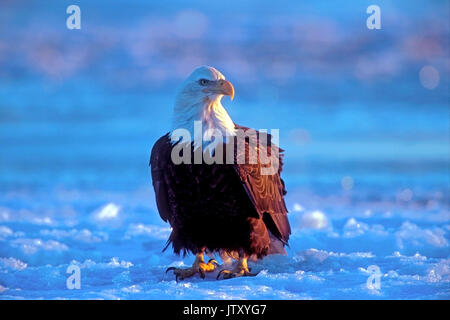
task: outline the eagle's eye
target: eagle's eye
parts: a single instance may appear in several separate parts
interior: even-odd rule
[[[206,79],[200,79],[199,82],[200,85],[205,86],[207,85],[209,81]]]

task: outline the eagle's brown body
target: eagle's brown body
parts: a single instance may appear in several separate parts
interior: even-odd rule
[[[282,150],[270,142],[259,148],[267,148],[269,155],[275,147],[279,153],[279,168],[273,175],[261,175],[261,162],[254,164],[237,164],[236,158],[238,152],[235,147],[233,164],[183,164],[175,165],[171,160],[171,153],[173,146],[168,133],[155,143],[151,154],[150,165],[157,206],[162,219],[170,224],[173,229],[167,244],[172,244],[175,253],[185,252],[199,253],[205,248],[211,252],[243,252],[247,255],[260,258],[270,253],[282,253],[290,235],[290,228],[287,216],[287,211],[283,197],[286,192],[284,183],[280,176],[282,168]],[[247,128],[236,126],[236,127],[247,131]],[[249,147],[247,142],[247,152]]]

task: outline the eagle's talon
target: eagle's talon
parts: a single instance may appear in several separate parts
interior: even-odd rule
[[[210,259],[207,264],[214,264],[216,267],[220,267],[219,263],[214,259]]]
[[[167,268],[165,273],[168,273],[169,271],[177,269],[174,267],[170,267],[168,268]]]
[[[216,279],[217,280],[219,279],[221,274],[223,273],[224,274],[224,279],[226,279],[226,276],[225,275],[231,273],[231,271],[224,269],[220,271],[217,276]]]
[[[201,278],[204,279],[207,272],[211,272],[215,270],[216,266],[219,265],[215,259],[210,259],[207,264],[204,262],[203,253],[203,252],[197,254],[194,262],[191,268],[181,268],[171,267],[167,268],[166,272],[173,271],[176,281],[183,280],[193,276],[197,273],[199,273]]]
[[[217,280],[219,279],[221,275],[223,275],[223,279],[229,279],[237,277],[248,276],[255,276],[258,274],[256,273],[250,273],[251,269],[248,267],[247,262],[247,257],[243,256],[245,257],[241,257],[237,264],[232,270],[228,270],[224,269],[219,272],[216,278]]]
[[[204,271],[200,268],[199,267],[198,271],[200,275],[201,278],[204,279],[205,279],[205,271]]]

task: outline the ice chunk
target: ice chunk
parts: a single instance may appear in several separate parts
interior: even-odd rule
[[[295,203],[293,206],[293,211],[297,212],[301,212],[305,210],[304,209],[303,206],[298,203]]]
[[[428,274],[426,278],[428,283],[429,282],[433,282],[431,283],[440,282],[450,282],[450,259],[443,259],[438,263],[428,270]]]
[[[320,211],[316,210],[317,211],[308,212],[302,215],[300,219],[300,227],[304,229],[323,229],[329,226],[329,222],[328,219],[324,213]]]
[[[114,257],[110,259],[112,260],[108,263],[108,266],[115,267],[128,268],[133,266],[133,263],[122,260],[120,262],[118,257]]]
[[[353,218],[350,218],[346,223],[344,227],[344,237],[350,237],[348,238],[359,236],[364,234],[369,228],[367,224],[360,222]]]
[[[137,293],[141,291],[143,289],[138,285],[130,285],[132,286],[122,288],[122,291],[129,293]]]
[[[428,229],[423,229],[413,223],[407,221],[403,223],[400,229],[396,233],[397,244],[400,249],[403,249],[407,245],[415,247],[421,247],[425,243],[434,247],[442,248],[443,247],[448,247],[449,243],[445,237],[445,232],[442,228]]]
[[[294,257],[294,261],[295,260],[299,262],[310,261],[321,263],[329,257],[329,256],[328,252],[322,250],[318,250],[313,248],[305,250],[304,250]]]
[[[117,218],[120,208],[119,206],[113,203],[109,203],[103,207],[95,213],[95,217],[99,220],[109,220]]]

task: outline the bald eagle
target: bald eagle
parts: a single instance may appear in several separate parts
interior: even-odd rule
[[[169,132],[157,140],[152,149],[150,159],[151,173],[158,211],[163,220],[170,223],[172,230],[165,249],[171,244],[176,254],[194,253],[196,257],[192,267],[184,269],[171,267],[165,271],[173,270],[177,280],[186,278],[198,273],[203,279],[206,272],[214,271],[220,266],[214,258],[205,263],[204,253],[219,254],[225,262],[238,261],[233,269],[223,268],[216,277],[228,278],[253,275],[248,267],[247,259],[252,258],[257,259],[273,253],[285,254],[284,246],[288,244],[289,236],[291,232],[284,197],[286,193],[284,182],[281,178],[283,150],[274,143],[270,134],[253,130],[234,123],[220,102],[224,95],[234,98],[234,87],[219,71],[211,67],[203,66],[196,69],[183,83],[176,96],[172,128]],[[265,174],[262,169],[267,168],[267,161],[263,163],[260,156],[264,153],[269,157],[275,158],[277,165],[273,171]],[[213,147],[205,148],[204,138],[211,135],[211,130],[217,134],[211,139],[206,141],[214,141]],[[199,150],[203,156],[201,162],[192,162]],[[183,140],[175,132],[180,129],[188,135]],[[249,155],[253,148],[258,156],[252,162]],[[195,132],[195,122],[201,126],[200,133]],[[204,160],[208,157],[216,156],[212,163]],[[174,156],[181,156],[184,161],[174,161]],[[244,139],[242,145],[237,141],[240,137]],[[252,137],[251,132],[257,133]]]

